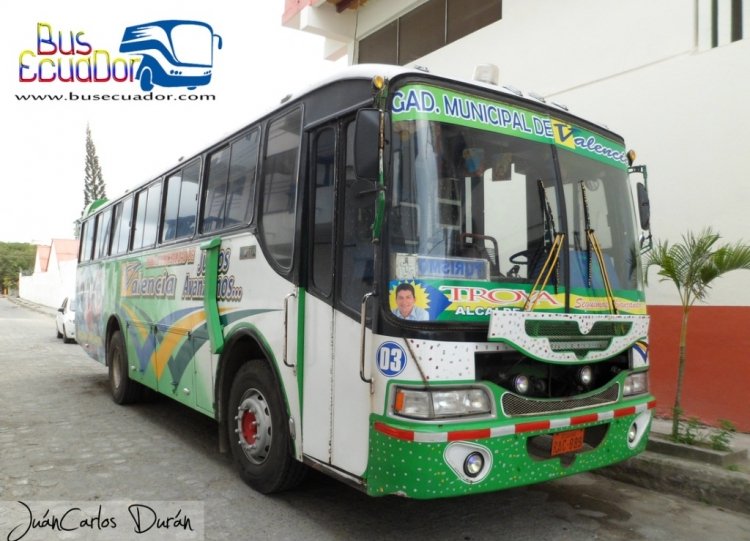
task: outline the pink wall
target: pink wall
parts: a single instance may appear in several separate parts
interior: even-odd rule
[[[687,358],[682,396],[682,405],[686,417],[697,417],[706,424],[717,425],[719,419],[729,419],[741,432],[750,432],[750,307],[720,306],[697,306],[691,309],[688,326]],[[648,306],[651,318],[650,337],[650,379],[651,389],[657,400],[656,414],[670,416],[676,390],[681,314],[681,306]]]

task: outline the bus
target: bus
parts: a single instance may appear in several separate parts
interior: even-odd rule
[[[645,166],[636,166],[620,135],[570,113],[566,108],[492,82],[452,79],[416,69],[384,65],[354,65],[281,102],[275,109],[119,198],[97,206],[83,218],[77,279],[77,340],[91,357],[107,366],[112,396],[117,404],[132,403],[156,391],[217,420],[221,452],[231,452],[243,480],[263,494],[295,487],[311,467],[374,496],[396,495],[419,499],[467,495],[541,482],[606,466],[636,455],[645,448],[655,403],[648,387],[648,326],[640,257],[649,244]]]
[[[204,22],[188,20],[163,20],[126,27],[118,51],[141,56],[135,78],[140,81],[140,88],[146,92],[152,91],[155,85],[166,87],[187,87],[191,90],[210,83],[212,73],[214,45],[221,50],[223,42],[221,36],[214,34],[212,27]]]

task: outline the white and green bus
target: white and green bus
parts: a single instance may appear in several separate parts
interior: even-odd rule
[[[217,420],[222,451],[232,451],[242,477],[256,490],[267,494],[293,487],[311,466],[375,496],[396,495],[422,499],[464,495],[535,483],[602,467],[631,457],[645,448],[655,400],[648,390],[648,323],[639,256],[649,237],[644,166],[634,166],[621,137],[558,106],[490,82],[461,81],[395,66],[357,65],[285,101],[266,115],[116,200],[91,206],[83,220],[77,291],[77,339],[90,356],[107,366],[113,399],[121,405],[139,400],[145,391],[161,393]],[[633,185],[632,172],[643,172],[644,182]],[[638,192],[640,220],[632,201]]]

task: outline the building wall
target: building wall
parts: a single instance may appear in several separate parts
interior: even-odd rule
[[[697,417],[708,424],[717,425],[720,419],[728,419],[741,431],[750,433],[750,402],[747,398],[747,386],[750,381],[750,362],[748,358],[750,347],[750,306],[711,306],[697,309],[691,312],[688,322],[688,338],[682,406],[686,417]],[[670,417],[675,395],[678,364],[678,350],[682,312],[679,306],[652,306],[649,311],[652,319],[651,338],[651,362],[650,379],[652,391],[657,398],[656,413]]]
[[[712,226],[727,242],[750,241],[750,229],[745,217],[750,203],[750,183],[746,164],[750,142],[750,105],[750,0],[743,0],[744,40],[729,43],[727,21],[729,0],[719,0],[719,47],[710,48],[711,0],[628,0],[565,0],[504,0],[501,20],[414,62],[437,73],[471,79],[476,64],[491,63],[499,66],[501,83],[532,91],[569,106],[573,113],[603,124],[624,136],[629,146],[638,152],[638,162],[648,164],[654,239],[677,242],[684,233]],[[750,290],[744,286],[750,274],[738,270],[717,281],[710,291],[707,304],[693,307],[689,330],[688,364],[683,395],[685,412],[713,424],[725,417],[750,432],[750,412],[744,387],[750,382],[749,335],[746,330],[750,321]],[[668,413],[674,399],[680,319],[679,299],[673,283],[661,283],[653,269],[648,278],[647,298],[652,316],[651,341],[651,382],[662,413]],[[349,17],[350,34],[361,38],[423,1],[371,0]],[[349,61],[355,60],[355,46],[349,42]]]
[[[750,125],[750,108],[745,104],[750,92],[750,75],[739,66],[750,66],[750,39],[711,49],[699,49],[694,41],[695,15],[688,2],[660,2],[660,13],[648,8],[651,27],[646,27],[627,13],[640,12],[629,3],[618,22],[599,26],[606,27],[573,39],[573,47],[554,53],[537,64],[534,56],[527,57],[529,76],[512,60],[507,73],[515,75],[513,84],[522,88],[541,88],[540,92],[562,102],[582,116],[602,122],[623,135],[649,169],[653,237],[676,243],[685,232],[711,226],[730,242],[750,239],[746,217],[750,194],[745,163],[750,145],[750,135],[744,127]],[[739,270],[720,279],[710,291],[707,305],[696,305],[691,311],[688,330],[688,358],[682,397],[685,414],[715,425],[719,419],[729,419],[742,430],[750,432],[750,405],[745,388],[750,380],[750,333],[750,292],[745,286],[749,274]],[[675,395],[681,311],[675,285],[660,282],[654,268],[650,273],[647,294],[652,322],[650,342],[651,380],[659,412],[669,416]],[[648,50],[626,52],[622,44],[650,42],[663,36],[664,44],[651,43]],[[478,52],[491,46],[478,32],[473,38]],[[503,21],[495,26],[514,23],[510,1]],[[637,39],[626,40],[623,28],[638,28]],[[543,38],[535,51],[540,57],[551,43]],[[600,4],[598,16],[604,21],[613,13]],[[514,33],[521,41],[525,28],[515,27]],[[550,18],[562,22],[565,13],[559,12]],[[565,69],[578,74],[578,79],[564,74]],[[670,32],[657,31],[657,27],[670,28]],[[608,75],[602,65],[607,64],[611,70]],[[606,45],[596,50],[593,43]],[[593,20],[585,27],[597,27]],[[544,84],[547,74],[553,82]],[[564,3],[571,10],[575,3]]]
[[[705,27],[705,2],[668,1],[567,0],[504,0],[502,20],[415,62],[436,72],[471,78],[475,64],[492,63],[500,67],[501,82],[563,102],[576,114],[603,123],[623,136],[649,170],[653,238],[678,242],[682,234],[711,226],[728,241],[750,240],[746,209],[750,206],[750,185],[746,164],[750,142],[750,108],[747,104],[750,86],[750,25],[744,26],[748,39],[710,49],[700,27]],[[750,431],[750,408],[746,388],[750,378],[750,290],[744,286],[750,275],[738,270],[718,280],[709,293],[708,304],[692,308],[683,401],[685,413],[712,424],[725,417],[745,431]],[[672,283],[660,283],[655,268],[650,272],[647,293],[652,321],[650,341],[651,382],[660,413],[669,416],[675,395],[681,313],[677,291]]]
[[[60,261],[53,248],[50,255],[46,271],[37,267],[31,276],[19,276],[19,284],[18,297],[42,305],[55,308],[60,306],[65,297],[74,296],[77,266],[76,259]]]

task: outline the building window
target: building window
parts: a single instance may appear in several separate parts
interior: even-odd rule
[[[698,14],[698,48],[704,50],[729,44],[744,38],[745,19],[750,15],[747,4],[750,0],[698,0],[697,6]]]
[[[358,42],[358,63],[386,63],[404,65],[411,62],[488,25],[501,19],[502,11],[502,0],[428,0],[403,16],[364,38]]]
[[[359,43],[359,63],[375,63],[398,64],[397,47],[397,37],[398,21],[393,21],[385,27],[361,40]]]
[[[398,46],[398,65],[404,65],[428,54],[446,45],[445,30],[445,0],[431,0],[406,14],[398,20],[399,33]]]

